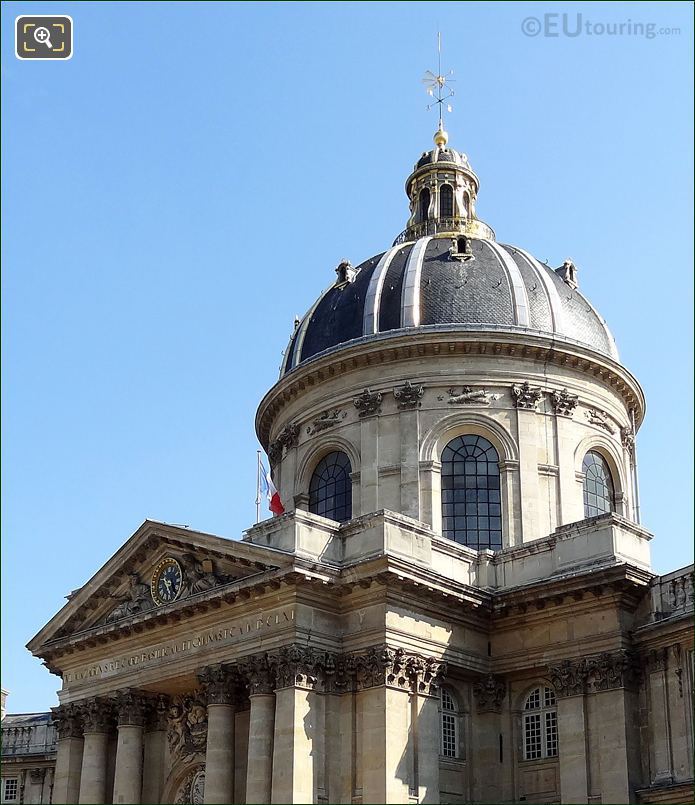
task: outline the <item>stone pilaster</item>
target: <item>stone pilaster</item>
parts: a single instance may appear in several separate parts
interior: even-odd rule
[[[586,803],[590,794],[589,787],[589,767],[586,746],[587,725],[585,694],[588,675],[587,663],[583,660],[565,660],[558,664],[549,667],[549,676],[553,684],[557,698],[560,786],[563,798],[568,802]]]
[[[58,805],[66,805],[77,802],[79,797],[80,781],[84,744],[81,719],[79,707],[73,704],[53,708],[53,718],[56,725],[58,739],[56,764],[53,784],[52,801]]]
[[[215,665],[204,669],[197,675],[207,697],[208,729],[206,754],[205,803],[230,803],[234,801],[234,774],[235,760],[234,755],[235,733],[235,689],[237,682],[236,671],[229,666]]]
[[[107,801],[106,783],[107,773],[107,755],[109,735],[113,725],[113,709],[111,701],[98,698],[93,698],[83,703],[81,711],[84,733],[84,748],[82,762],[79,796],[79,805],[101,805]]]
[[[314,713],[316,706],[316,689],[325,686],[326,654],[308,647],[298,646],[288,646],[267,658],[276,680],[271,797],[273,803],[313,802],[315,785],[315,742],[318,737],[316,720]]]
[[[272,786],[273,741],[275,714],[274,674],[266,655],[257,655],[248,658],[241,664],[239,669],[246,681],[249,693],[250,706],[246,792],[246,802],[250,805],[254,803],[267,803],[271,802]]]
[[[658,784],[673,782],[672,751],[669,718],[668,687],[667,675],[668,663],[668,648],[659,648],[650,650],[647,656],[647,687],[649,699],[649,711],[651,764],[651,784]]]
[[[114,782],[113,804],[125,803],[139,805],[142,799],[143,763],[143,734],[146,711],[146,697],[140,692],[128,689],[118,692],[115,698],[115,707],[117,714],[118,734]]]
[[[640,767],[638,745],[637,707],[635,689],[640,673],[635,657],[624,649],[613,653],[605,652],[596,656],[566,661],[550,667],[549,674],[559,698],[558,714],[561,785],[564,764],[566,780],[572,771],[581,774],[582,759],[585,773],[572,784],[575,790],[569,793],[580,803],[585,789],[588,797],[594,793],[590,788],[600,792],[604,802],[631,802],[639,779]],[[580,697],[585,690],[588,696],[597,696],[596,723],[587,725],[598,738],[590,750],[599,754],[599,780],[588,780],[588,763],[580,745],[580,738],[565,721],[580,717],[578,704],[562,703],[566,698]],[[586,721],[586,708],[582,705],[581,720]]]
[[[475,802],[496,802],[502,800],[502,770],[499,763],[499,736],[501,732],[501,719],[502,703],[506,695],[506,684],[503,679],[490,673],[478,680],[472,687],[476,706],[473,721],[473,729],[476,736],[476,761],[472,770],[472,784]],[[498,769],[498,773],[490,773],[494,769]]]
[[[148,805],[153,805],[160,802],[166,774],[165,766],[169,700],[167,696],[161,694],[149,698],[147,702],[144,741],[143,776],[142,801]]]

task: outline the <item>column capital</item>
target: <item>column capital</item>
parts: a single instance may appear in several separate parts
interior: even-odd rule
[[[249,695],[268,694],[272,694],[275,688],[275,673],[266,654],[250,655],[239,663],[239,672],[245,679],[249,691]]]
[[[208,705],[233,705],[237,699],[238,672],[234,666],[219,664],[204,667],[197,675],[206,695]]]
[[[73,703],[51,708],[54,723],[56,726],[57,734],[59,739],[70,738],[83,738],[83,729],[80,706]]]
[[[117,720],[118,726],[144,726],[146,713],[147,696],[140,691],[133,689],[124,689],[117,692],[114,697],[114,703],[117,716]]]
[[[501,713],[502,703],[506,693],[506,684],[502,678],[490,673],[472,685],[477,704],[477,709],[479,713],[490,712]]]
[[[113,726],[114,720],[114,712],[113,701],[99,697],[95,697],[81,702],[81,714],[84,733],[100,733],[109,732]]]
[[[336,665],[335,685],[344,689],[351,683],[350,687],[359,690],[383,685],[423,695],[435,695],[438,687],[447,670],[445,663],[435,658],[409,653],[401,648],[392,648],[384,643],[370,648],[365,653],[340,656]]]
[[[548,666],[548,674],[553,685],[557,697],[562,698],[584,694],[586,690],[588,675],[587,663],[584,659],[576,660],[564,659],[559,664]]]
[[[665,670],[667,666],[668,654],[668,648],[664,647],[649,650],[646,655],[646,665],[649,673],[652,673]]]
[[[282,647],[275,653],[267,655],[267,662],[275,677],[277,689],[289,687],[300,687],[312,690],[317,688],[325,679],[324,672],[326,665],[326,653],[306,646],[291,645]]]
[[[638,658],[633,652],[622,649],[612,653],[606,652],[585,658],[567,659],[548,667],[548,673],[558,698],[577,695],[589,692],[593,693],[632,686],[638,682],[641,674]]]

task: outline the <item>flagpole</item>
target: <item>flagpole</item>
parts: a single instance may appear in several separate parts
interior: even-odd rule
[[[256,524],[260,521],[261,488],[260,476],[261,470],[261,451],[257,449],[257,479],[256,498],[255,502],[256,506]]]

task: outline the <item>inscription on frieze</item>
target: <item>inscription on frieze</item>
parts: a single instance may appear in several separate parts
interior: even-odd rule
[[[246,636],[294,624],[295,614],[293,607],[241,619],[226,626],[222,626],[183,636],[179,639],[146,647],[142,651],[120,657],[110,658],[83,668],[65,672],[63,678],[65,684],[78,684],[100,679],[118,676],[134,669],[154,665],[163,661],[168,662],[180,656],[200,651],[219,644],[231,644]]]

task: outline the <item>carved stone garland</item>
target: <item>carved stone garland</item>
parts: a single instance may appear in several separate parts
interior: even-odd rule
[[[358,411],[361,418],[377,415],[381,413],[381,404],[383,397],[382,392],[373,392],[366,388],[359,396],[353,399],[353,404]]]
[[[569,393],[567,389],[553,391],[550,397],[554,412],[560,416],[571,417],[578,404],[578,397]]]
[[[616,431],[610,420],[608,412],[599,409],[589,408],[586,412],[586,416],[590,423],[602,428],[612,436]]]
[[[512,398],[517,409],[536,410],[537,403],[542,398],[543,394],[542,389],[535,387],[531,387],[527,380],[521,385],[516,384],[511,387]]]
[[[399,410],[405,410],[417,408],[421,407],[421,399],[424,393],[424,385],[413,385],[409,379],[401,386],[393,389],[393,394],[398,406]]]
[[[447,402],[451,405],[481,405],[488,406],[493,401],[500,398],[500,394],[490,394],[484,388],[476,389],[470,386],[463,386],[461,392],[457,393],[455,388],[448,389],[449,398]]]

